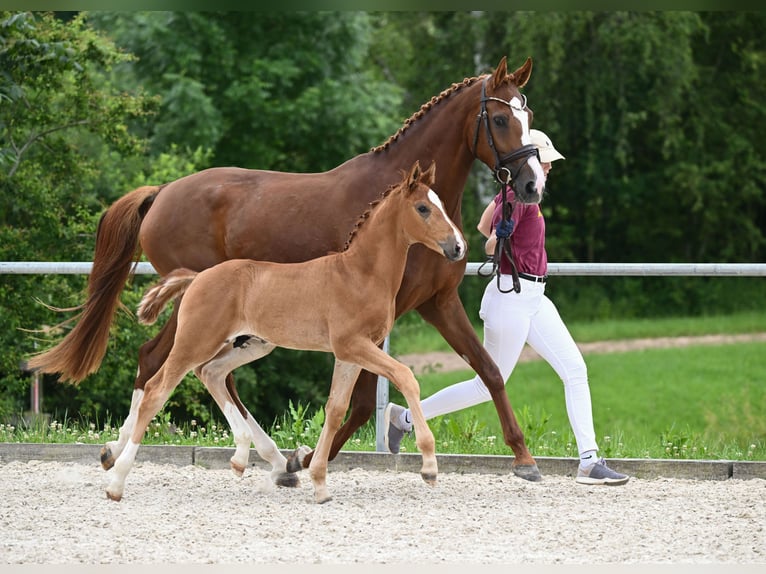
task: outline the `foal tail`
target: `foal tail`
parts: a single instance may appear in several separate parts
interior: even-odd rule
[[[160,313],[169,302],[183,294],[187,289],[198,273],[184,268],[173,270],[147,291],[139,304],[137,312],[138,320],[141,324],[150,325],[155,323]]]
[[[46,373],[60,373],[59,381],[79,382],[98,369],[105,355],[112,321],[118,306],[122,306],[119,296],[131,272],[131,264],[140,254],[138,239],[141,224],[153,201],[161,188],[157,186],[144,186],[130,192],[112,204],[102,216],[97,229],[93,266],[88,281],[88,293],[85,303],[77,307],[79,314],[59,324],[63,325],[78,320],[73,329],[54,347],[31,357],[28,362],[29,368]]]

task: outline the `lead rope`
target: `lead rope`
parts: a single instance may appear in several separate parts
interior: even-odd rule
[[[512,253],[510,239],[510,235],[513,231],[513,222],[510,218],[512,208],[506,199],[506,193],[507,185],[502,185],[502,216],[503,232],[497,236],[497,240],[493,257],[494,261],[493,266],[496,270],[497,288],[502,293],[507,293],[512,292],[520,293],[521,289],[518,273]],[[512,289],[507,290],[503,290],[500,283],[500,261],[504,251],[511,266],[511,272],[513,285]]]
[[[497,239],[493,255],[488,258],[477,270],[478,275],[484,277],[488,277],[494,274],[496,275],[498,290],[502,293],[507,293],[512,292],[520,293],[521,287],[518,273],[513,256],[510,241],[510,236],[513,231],[514,224],[511,219],[512,207],[507,201],[506,196],[507,184],[503,184],[501,189],[502,199],[502,217],[501,221],[496,228],[496,235]],[[501,275],[500,268],[500,260],[504,252],[511,266],[511,273],[513,284],[512,289],[504,290],[501,286],[500,279]],[[490,262],[493,266],[488,274],[482,273],[482,269]]]

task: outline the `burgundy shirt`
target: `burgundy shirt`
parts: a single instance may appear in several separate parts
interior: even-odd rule
[[[510,237],[511,249],[516,267],[519,272],[542,276],[547,274],[547,254],[545,248],[545,222],[539,204],[530,204],[512,203],[514,199],[514,192],[508,188],[505,199],[513,205],[511,217],[514,223],[514,229]],[[492,230],[502,218],[502,193],[498,193],[494,198],[495,208],[492,219]],[[506,254],[501,257],[500,270],[502,274],[511,274],[511,266]]]

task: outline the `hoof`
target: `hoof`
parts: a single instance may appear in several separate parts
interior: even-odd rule
[[[230,461],[231,470],[232,470],[235,475],[236,476],[241,478],[243,476],[245,469],[245,467],[232,461]]]
[[[317,504],[324,504],[333,500],[331,495],[326,495],[324,496],[317,496],[316,495],[315,500]]]
[[[119,494],[119,495],[112,494],[108,491],[106,491],[106,494],[107,498],[116,502],[120,502],[123,495]]]
[[[288,487],[292,488],[299,487],[300,483],[298,475],[293,472],[286,472],[280,474],[277,478],[275,482],[278,486]]]
[[[294,450],[287,458],[286,470],[291,473],[300,472],[304,467],[303,463],[306,456],[312,452],[308,446],[302,445]]]
[[[110,448],[105,446],[101,449],[100,456],[101,464],[104,470],[110,470],[114,465],[115,460],[113,456]]]
[[[436,474],[428,473],[421,473],[421,476],[426,483],[430,486],[435,486],[437,481],[437,476]]]
[[[513,465],[512,470],[515,475],[527,481],[536,482],[542,481],[542,476],[536,464],[520,464],[518,465]]]
[[[295,453],[290,454],[287,458],[286,468],[287,472],[293,474],[302,470],[302,465]]]

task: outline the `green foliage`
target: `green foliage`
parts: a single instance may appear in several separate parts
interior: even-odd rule
[[[374,146],[400,126],[394,116],[377,110],[389,110],[398,104],[402,88],[380,78],[368,62],[370,16],[363,12],[95,12],[87,14],[88,22],[110,34],[118,44],[136,56],[137,61],[121,67],[122,76],[140,84],[161,98],[160,115],[148,134],[154,151],[166,150],[171,144],[211,147],[213,164],[302,172],[327,170]]]
[[[313,415],[309,417],[310,405],[298,402],[296,407],[291,399],[288,403],[288,411],[283,413],[280,419],[276,420],[271,428],[270,435],[281,448],[296,448],[302,445],[309,445],[313,448],[317,443],[325,418],[324,409],[320,407],[314,411]]]

